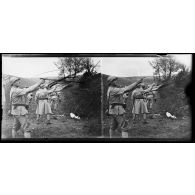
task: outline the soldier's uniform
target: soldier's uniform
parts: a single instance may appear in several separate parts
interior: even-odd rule
[[[51,106],[48,100],[50,91],[45,88],[43,89],[39,89],[36,94],[35,97],[35,98],[38,102],[36,112],[37,115],[52,114],[51,107]]]
[[[51,107],[53,111],[56,111],[58,107],[59,99],[59,95],[56,93],[52,94],[51,95]]]
[[[125,105],[124,100],[124,96],[123,98],[124,93],[132,89],[136,86],[135,83],[133,84],[125,87],[119,88],[120,87],[109,86],[107,93],[107,97],[109,106],[108,112],[110,116],[110,137],[112,137],[112,132],[116,130],[116,129],[122,133],[122,137],[128,137],[128,135],[127,131],[128,131],[127,127],[124,126],[125,122],[125,117],[124,117],[126,112],[124,107]],[[115,80],[117,80],[117,78],[115,77],[109,77],[107,81],[110,83]]]
[[[156,103],[156,101],[159,97],[158,98],[159,93],[158,95],[158,89],[162,86],[164,85],[160,85],[158,86],[153,86],[152,90],[146,93],[147,105],[151,112],[152,112],[154,103]]]
[[[17,82],[21,79],[20,78],[12,77],[10,80],[11,88],[10,92],[11,108],[11,114],[12,114],[14,118],[14,122],[12,130],[12,137],[15,138],[17,134],[17,133],[20,129],[24,131],[24,137],[26,138],[30,138],[31,136],[30,129],[28,128],[30,123],[28,121],[28,117],[25,116],[28,114],[28,110],[26,108],[26,104],[27,94],[37,89],[40,85],[44,83],[44,79],[40,80],[41,81],[37,83],[30,87],[26,88],[20,88]]]
[[[134,98],[134,102],[132,112],[134,114],[147,114],[148,112],[147,105],[147,101],[144,95],[144,91],[145,92],[143,89],[137,88],[139,89],[135,89],[132,93],[132,97]]]
[[[12,114],[14,118],[14,122],[12,130],[13,135],[21,129],[23,130],[26,138],[30,137],[29,123],[26,116],[28,114],[28,110],[26,108],[26,97],[27,89],[29,88],[22,89],[18,87],[12,86],[11,88],[10,95],[11,105],[12,103],[11,110],[11,114]],[[15,137],[15,135],[12,136]]]
[[[122,126],[124,122],[124,114],[126,113],[124,108],[124,104],[123,93],[125,92],[125,88],[109,87],[107,95],[108,98],[109,96],[109,115],[111,116],[110,121],[110,127],[113,131],[117,129],[120,131],[125,130]]]

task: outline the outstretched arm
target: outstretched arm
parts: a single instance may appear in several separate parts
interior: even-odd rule
[[[156,91],[164,85],[162,84],[154,87],[153,87],[152,91]]]
[[[55,92],[59,92],[64,89],[72,86],[72,84],[68,84],[61,89],[55,91]]]
[[[143,91],[145,92],[149,92],[154,88],[152,87],[156,84],[154,83],[147,89]]]
[[[25,90],[27,92],[25,94],[35,91],[39,86],[45,82],[44,78],[43,80],[42,78],[39,82],[34,85],[30,87]]]
[[[73,84],[68,84],[63,87],[61,88],[60,86],[60,89],[56,90],[57,87],[56,87],[53,89],[51,90],[55,90],[51,92],[59,92],[66,88],[73,86],[71,85]]]
[[[48,95],[49,94],[53,93],[56,89],[56,87],[52,89],[47,91]]]
[[[143,79],[145,78],[143,78],[141,79],[136,82],[135,82],[132,84],[125,87],[124,86],[125,90],[124,88],[125,91],[123,92],[125,92],[129,91],[127,92],[131,91],[136,87],[138,87],[136,86],[143,82]]]
[[[123,94],[123,93],[132,91],[135,87],[143,81],[143,78],[138,81],[133,83],[133,84],[126,86],[122,88],[113,88],[112,91],[113,96],[114,95],[118,95]]]
[[[22,96],[34,91],[38,89],[39,86],[45,82],[44,79],[41,79],[39,82],[32,86],[25,89],[20,89],[19,87],[15,93],[16,96]],[[10,93],[11,95],[11,92]]]

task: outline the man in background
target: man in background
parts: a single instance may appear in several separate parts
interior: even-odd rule
[[[57,92],[53,92],[50,97],[51,98],[50,102],[51,100],[51,108],[53,112],[53,113],[57,111],[59,102],[59,94]]]

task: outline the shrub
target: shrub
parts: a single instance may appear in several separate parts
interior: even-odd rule
[[[100,73],[95,75],[90,76],[92,77],[82,77],[82,82],[79,84],[74,84],[74,86],[68,89],[63,91],[62,110],[67,113],[73,112],[75,114],[80,116],[81,117],[89,117],[87,118],[96,117],[100,117],[101,111],[101,77]]]

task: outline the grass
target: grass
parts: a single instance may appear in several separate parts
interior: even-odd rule
[[[191,137],[191,121],[189,116],[188,118],[177,120],[173,120],[165,118],[163,119],[148,119],[149,124],[142,124],[142,122],[138,123],[134,125],[131,119],[128,128],[129,138],[143,138],[168,139],[190,139]],[[104,121],[104,131],[108,138],[108,132],[109,128],[108,123],[108,119],[107,117]]]

